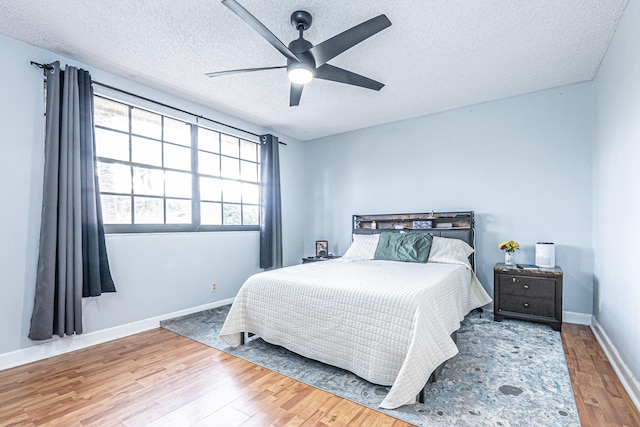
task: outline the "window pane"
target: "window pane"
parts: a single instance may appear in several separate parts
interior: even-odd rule
[[[133,170],[133,184],[134,194],[164,196],[164,174],[163,170],[134,167]]]
[[[221,201],[222,183],[220,179],[204,177],[200,177],[200,195],[201,199],[206,200]]]
[[[138,197],[134,197],[134,220],[135,224],[164,224],[163,203],[163,199],[159,198]]]
[[[198,156],[198,171],[203,174],[213,175],[216,176],[220,176],[220,156],[216,154],[212,154],[204,152],[199,151]]]
[[[147,111],[134,108],[132,110],[132,133],[157,139],[161,139],[162,135],[162,130],[161,115]]]
[[[219,143],[220,133],[216,132],[206,129],[198,127],[198,148],[202,150],[218,153],[220,152]]]
[[[188,173],[165,171],[165,196],[191,198],[192,196],[192,175]]]
[[[191,200],[186,200],[168,199],[166,204],[167,208],[166,213],[167,217],[166,224],[189,224],[192,222],[191,207],[192,209]]]
[[[257,163],[257,144],[246,140],[240,140],[240,149],[241,153],[240,157],[243,159],[252,161]]]
[[[228,202],[241,202],[241,192],[242,190],[240,182],[234,181],[223,180],[223,201]]]
[[[167,168],[171,168],[184,170],[191,171],[191,150],[187,148],[165,143],[164,146],[164,166]]]
[[[95,125],[107,127],[127,132],[129,131],[129,118],[128,114],[129,108],[128,106],[117,102],[100,97],[94,97],[94,115]]]
[[[241,171],[241,179],[247,181],[258,182],[258,168],[256,163],[249,162],[245,161],[240,161]]]
[[[243,225],[259,225],[259,207],[255,206],[243,205]]]
[[[239,156],[239,139],[225,134],[221,134],[221,153],[225,155],[232,156],[238,158]]]
[[[164,120],[164,140],[176,143],[182,145],[190,147],[191,145],[191,140],[190,125],[182,121],[172,119],[165,117]]]
[[[97,171],[99,179],[100,192],[131,193],[131,167],[126,165],[100,162],[97,162]]]
[[[237,158],[221,157],[221,176],[225,178],[239,179],[240,173],[239,161]]]
[[[222,203],[209,203],[205,202],[201,204],[201,225],[222,225]]]
[[[241,206],[233,204],[223,204],[223,225],[241,225]]]
[[[101,200],[103,220],[104,224],[131,224],[131,197],[127,196],[102,195]]]
[[[129,135],[98,128],[95,129],[96,147],[96,156],[125,161],[129,161]]]
[[[255,204],[259,204],[259,186],[254,184],[242,183],[242,202],[245,203]]]
[[[132,137],[132,162],[147,164],[157,166],[162,166],[162,143],[158,141],[150,139],[137,137]]]

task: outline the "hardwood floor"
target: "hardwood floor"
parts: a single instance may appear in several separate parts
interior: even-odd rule
[[[589,327],[571,324],[563,324],[562,335],[564,349],[575,398],[582,426],[640,426],[640,414],[622,385],[609,362],[606,356]]]
[[[156,329],[107,343],[0,372],[0,425],[5,426],[249,426],[408,426],[408,424],[314,388],[162,329]],[[588,327],[564,324],[562,337],[582,426],[640,426],[640,415],[625,392]]]

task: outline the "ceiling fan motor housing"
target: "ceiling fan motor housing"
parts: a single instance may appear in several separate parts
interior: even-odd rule
[[[291,18],[291,23],[294,28],[298,31],[305,31],[311,26],[312,20],[312,16],[309,12],[300,10],[292,13]]]

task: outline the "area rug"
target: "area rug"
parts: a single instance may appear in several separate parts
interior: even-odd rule
[[[547,325],[511,320],[495,323],[490,312],[474,312],[465,318],[458,333],[459,354],[448,361],[438,380],[427,387],[424,404],[417,403],[394,410],[386,410],[377,408],[390,388],[372,384],[349,372],[299,356],[281,347],[269,344],[258,338],[236,348],[230,347],[219,338],[219,332],[230,307],[225,306],[162,322],[162,327],[207,345],[326,391],[418,426],[579,426],[580,424],[560,336]]]

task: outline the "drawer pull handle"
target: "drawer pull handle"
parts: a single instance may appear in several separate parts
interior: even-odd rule
[[[529,307],[529,304],[527,303],[522,304],[525,306],[523,307]]]
[[[525,284],[524,286],[523,284],[524,289],[529,289],[529,285]]]

